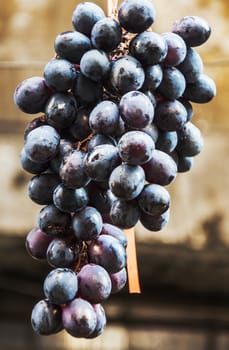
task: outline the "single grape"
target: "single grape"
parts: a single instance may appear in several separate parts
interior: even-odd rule
[[[160,130],[158,134],[158,138],[156,144],[156,149],[157,149],[169,154],[170,153],[176,148],[178,141],[177,131],[164,131]]]
[[[195,82],[199,75],[203,73],[203,64],[202,60],[200,56],[196,50],[190,47],[187,49],[187,53],[185,58],[177,67],[182,73],[185,77],[186,83],[191,83]]]
[[[76,274],[71,269],[65,268],[57,268],[49,272],[44,281],[43,290],[44,288],[44,293],[46,297],[51,303],[59,305],[60,304],[64,304],[74,299],[78,290],[78,279]]]
[[[75,98],[72,94],[68,92],[62,93],[59,92],[52,95],[48,101],[45,108],[46,118],[47,123],[55,128],[59,130],[62,129],[69,127],[75,120],[77,115],[77,103]]]
[[[90,109],[89,109],[86,107],[80,107],[77,112],[76,120],[71,124],[69,128],[69,132],[72,138],[76,141],[81,141],[85,139],[91,132],[91,130],[89,126],[89,115]]]
[[[80,64],[81,71],[84,75],[90,79],[95,82],[100,82],[104,80],[108,75],[110,68],[110,63],[108,58],[106,54],[102,50],[92,49],[88,51],[81,57]]]
[[[115,196],[122,199],[129,200],[136,198],[140,193],[144,187],[145,179],[145,175],[143,169],[138,165],[131,165],[124,163],[116,167],[112,172],[109,179],[109,185],[112,192]]]
[[[121,26],[129,32],[134,33],[140,33],[144,31],[150,27],[154,23],[155,19],[156,13],[155,9],[151,1],[147,0],[124,0],[121,4],[118,11],[118,18]]]
[[[121,116],[125,123],[130,127],[137,129],[141,129],[145,127],[153,121],[154,113],[154,108],[148,97],[143,93],[139,91],[130,91],[122,96],[120,103],[120,110]]]
[[[79,102],[83,105],[89,105],[101,100],[102,98],[102,83],[101,85],[96,82],[93,81],[85,76],[81,73],[80,73],[75,81],[72,91],[73,94]]]
[[[59,176],[55,174],[48,173],[37,175],[36,175],[31,178],[28,185],[28,197],[36,203],[41,205],[45,205],[52,204],[53,202],[53,192],[55,188],[60,182]]]
[[[31,257],[32,256],[35,259],[45,259],[47,250],[53,238],[50,236],[41,231],[39,227],[35,227],[27,234],[25,243],[27,251]]]
[[[169,193],[163,186],[156,184],[146,184],[139,197],[138,198],[138,203],[141,210],[145,213],[149,215],[159,215],[166,211],[169,208],[170,204],[170,197]]]
[[[65,212],[69,213],[78,211],[86,207],[89,201],[89,198],[87,192],[84,187],[78,188],[68,188],[62,183],[58,184],[52,194],[53,200],[53,202],[56,207],[63,212]]]
[[[75,81],[77,77],[77,73],[73,64],[72,64],[68,61],[64,59],[53,59],[47,63],[44,69],[44,76],[46,85],[50,88],[55,91],[61,92],[65,92],[72,88]]]
[[[118,144],[118,148],[119,154],[123,162],[134,165],[139,165],[144,163],[148,161],[151,157],[152,151],[154,150],[155,146],[153,139],[146,133],[142,131],[138,130],[136,131],[130,131],[124,134],[120,139]]]
[[[168,223],[170,214],[170,209],[167,209],[166,211],[161,214],[153,216],[145,213],[142,213],[140,219],[141,224],[148,230],[153,231],[159,231],[163,229]]]
[[[106,234],[112,236],[120,241],[124,247],[125,249],[127,246],[127,238],[123,230],[122,230],[114,225],[107,223],[103,223],[103,225],[102,229],[101,234]]]
[[[126,253],[125,249],[119,240],[109,235],[104,234],[100,234],[96,239],[91,242],[88,249],[88,253],[90,262],[96,264],[100,265],[106,269],[109,273],[115,273],[121,270],[126,264]]]
[[[55,268],[59,267],[63,268],[68,267],[66,268],[71,268],[75,265],[78,260],[81,248],[81,246],[73,239],[54,238],[49,245],[46,254],[47,261],[51,266]]]
[[[60,136],[56,130],[51,126],[47,125],[43,125],[31,131],[27,136],[24,148],[28,158],[34,162],[42,163],[46,163],[55,157],[56,153],[57,155],[60,140]]]
[[[187,111],[183,104],[177,100],[166,100],[158,103],[155,110],[155,116],[154,121],[155,123],[158,127],[159,128],[164,131],[177,131],[181,129],[185,124],[187,121]]]
[[[39,163],[32,160],[29,157],[25,150],[25,147],[23,147],[20,153],[20,163],[23,169],[27,172],[31,174],[40,174],[47,170],[49,166],[49,162],[48,161],[46,162]]]
[[[63,326],[66,331],[71,335],[78,338],[86,337],[86,338],[93,334],[97,324],[97,317],[94,309],[91,303],[79,297],[77,297],[69,303],[63,308],[62,317]]]
[[[158,64],[154,64],[152,65],[148,65],[145,69],[145,80],[142,89],[144,92],[148,90],[153,91],[156,89],[157,89],[161,82],[163,77],[163,72],[162,67]]]
[[[167,54],[168,47],[164,37],[154,32],[148,31],[144,31],[136,36],[131,40],[129,48],[131,55],[141,62],[143,66],[151,65],[155,65],[163,61]]]
[[[177,34],[181,36],[187,45],[193,47],[201,45],[208,40],[209,37],[211,33],[211,29],[208,22],[204,19],[198,16],[186,16],[182,18],[175,21],[172,27],[172,32]]]
[[[33,329],[37,334],[42,335],[48,335],[57,333],[63,329],[62,320],[62,310],[60,306],[54,304],[47,300],[41,300],[35,304],[32,311],[31,316],[31,324]]]
[[[195,156],[200,153],[203,147],[204,142],[203,137],[199,128],[194,125],[193,123],[189,122],[187,122],[184,126],[178,133],[178,144],[176,148],[176,149],[180,155],[188,157],[192,157]]]
[[[100,335],[104,330],[106,326],[106,318],[105,311],[101,304],[95,304],[94,303],[93,308],[95,312],[97,321],[96,326],[94,330],[87,338],[89,338],[91,339],[96,337]]]
[[[144,70],[140,62],[136,59],[129,55],[127,55],[115,60],[111,63],[109,81],[110,79],[110,83],[114,90],[120,94],[124,94],[130,91],[135,90],[139,90],[142,86],[144,82],[145,76]]]
[[[83,151],[79,150],[75,150],[64,158],[62,163],[60,167],[60,177],[65,186],[71,188],[78,188],[83,187],[87,184],[88,184],[90,180],[88,176],[85,171],[84,160],[86,153]]]
[[[158,88],[159,93],[163,95],[166,98],[170,100],[175,100],[183,95],[184,92],[186,87],[186,83],[185,78],[181,72],[180,71],[180,70],[175,67],[164,67],[163,72],[163,77],[161,83]]]
[[[72,221],[73,230],[76,237],[79,241],[86,241],[93,240],[97,238],[101,232],[102,228],[102,223],[103,225],[101,214],[95,208],[87,206],[88,207],[86,207],[80,211],[75,213],[75,214]]]
[[[85,165],[85,171],[90,178],[91,179],[97,181],[104,181],[108,180],[111,173],[120,163],[119,153],[117,147],[109,144],[100,145],[96,146],[93,150],[89,152],[85,158],[84,167]]]
[[[163,61],[163,65],[170,67],[176,66],[183,62],[186,56],[187,50],[186,44],[185,43],[183,39],[178,34],[170,32],[167,32],[162,34],[162,36],[165,40],[168,48],[166,56]]]
[[[52,236],[53,237],[61,235],[66,235],[68,232],[70,228],[71,221],[71,217],[69,213],[66,213],[62,212],[52,204],[51,204],[47,206],[41,209],[41,210],[38,217],[38,223],[41,230],[47,234]]]
[[[193,165],[194,160],[193,157],[185,156],[178,154],[178,162],[177,160],[178,172],[181,173],[182,173],[190,171]]]
[[[111,294],[114,294],[120,292],[125,286],[127,282],[127,272],[125,266],[123,269],[116,273],[110,274],[110,277],[112,286],[111,290]]]
[[[111,18],[104,18],[96,22],[92,29],[91,35],[91,39],[93,46],[106,52],[110,52],[113,50],[120,44],[121,40],[122,30],[120,24],[115,19]]]
[[[102,266],[95,264],[90,263],[83,266],[80,270],[77,275],[79,284],[79,295],[84,299],[94,304],[100,303],[107,299],[110,295],[111,291],[111,280],[108,273]]]
[[[216,93],[216,86],[214,81],[212,78],[205,74],[200,74],[196,80],[194,82],[187,84],[186,88],[184,92],[184,98],[193,102],[198,103],[207,103],[213,99],[215,97]]]
[[[67,60],[75,64],[79,64],[82,57],[87,51],[91,49],[91,43],[88,37],[81,33],[76,31],[67,31],[62,33],[57,36],[54,43],[54,47],[56,52],[59,57]]]
[[[19,109],[25,113],[31,114],[35,114],[39,112],[43,112],[47,101],[51,94],[50,90],[45,83],[45,80],[41,77],[34,76],[26,79],[19,84],[16,88],[14,94],[14,103]]]
[[[112,224],[120,228],[125,229],[131,228],[135,226],[137,223],[140,217],[140,211],[137,202],[134,200],[129,200],[127,201],[123,199],[118,199],[113,202],[110,212],[110,216],[112,221]]]
[[[175,162],[172,158],[171,156],[164,152],[155,149],[152,153],[152,157],[151,158],[148,162],[143,164],[142,166],[145,172],[146,180],[150,183],[154,183],[163,186],[169,185],[175,178],[177,174],[177,166]]]
[[[89,118],[89,123],[91,130],[95,132],[96,133],[98,133],[106,135],[111,135],[114,133],[118,126],[119,122],[119,110],[117,104],[111,101],[106,100],[101,102],[94,107],[90,113]]]
[[[92,2],[82,2],[77,5],[73,12],[72,17],[72,23],[76,31],[78,31],[90,37],[91,33],[91,31],[96,22],[97,22],[105,17],[105,14],[101,7]]]

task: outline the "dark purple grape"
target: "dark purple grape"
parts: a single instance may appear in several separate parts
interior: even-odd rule
[[[147,0],[124,0],[119,8],[118,13],[118,18],[120,23],[123,28],[132,33],[140,33],[144,31],[150,27],[154,23],[155,19],[155,9],[151,1]]]
[[[145,172],[146,179],[149,183],[153,183],[165,186],[171,183],[175,178],[177,174],[177,166],[175,162],[172,158],[171,156],[166,153],[159,150],[155,150],[152,152],[152,156],[150,160],[146,163],[142,165],[143,168]]]
[[[119,240],[109,235],[101,234],[97,239],[91,242],[88,249],[89,261],[92,263],[100,265],[106,269],[109,273],[115,273],[121,270],[126,264],[126,253],[125,249]]]
[[[100,335],[104,330],[106,326],[106,318],[105,311],[101,304],[94,304],[93,307],[96,315],[97,321],[96,327],[95,328],[93,332],[87,337],[91,339],[96,337]]]
[[[92,2],[82,2],[77,5],[73,12],[72,17],[72,23],[76,31],[78,31],[90,37],[91,33],[91,31],[96,22],[97,22],[105,17],[105,14],[101,7]]]
[[[111,280],[108,273],[102,266],[95,264],[90,263],[83,266],[80,270],[77,275],[79,284],[79,295],[84,299],[94,304],[100,303],[107,299],[110,295],[111,291]]]
[[[119,122],[119,111],[118,107],[114,102],[107,100],[101,102],[94,107],[90,113],[89,118],[89,124],[91,129],[96,133],[107,135],[111,135],[114,133],[118,126]]]
[[[91,49],[91,43],[88,37],[81,33],[76,31],[67,31],[58,35],[55,40],[54,44],[55,50],[57,54],[60,58],[66,59],[75,64],[79,64],[81,59],[85,52],[86,52]]]
[[[202,60],[200,56],[196,50],[191,47],[187,49],[187,53],[185,58],[177,67],[182,73],[184,76],[187,84],[190,83],[195,82],[199,75],[202,74],[203,70],[203,64]]]
[[[185,43],[183,39],[178,34],[170,32],[167,32],[162,34],[162,36],[165,40],[168,48],[166,57],[163,61],[163,65],[168,66],[166,67],[171,67],[179,65],[185,59],[187,51],[187,48]]]
[[[62,310],[60,306],[52,304],[50,301],[46,300],[40,300],[39,302],[34,305],[31,315],[31,324],[33,329],[37,334],[42,335],[49,335],[54,334],[62,330],[63,329],[62,322]]]
[[[60,143],[58,148],[58,152],[56,156],[50,161],[50,170],[57,174],[59,174],[60,165],[61,165],[63,158],[69,154],[74,150],[76,149],[76,147],[74,143],[68,139],[62,138],[61,140],[60,138]]]
[[[127,244],[127,238],[124,232],[124,231],[117,227],[113,225],[108,223],[104,223],[102,229],[101,234],[106,234],[112,236],[120,241],[125,248],[126,248]]]
[[[37,128],[38,127],[43,125],[47,125],[47,123],[45,119],[45,115],[41,115],[41,116],[35,118],[27,124],[27,125],[24,131],[24,141],[26,141],[27,136],[32,130]]]
[[[145,80],[142,89],[145,93],[146,90],[154,91],[156,89],[157,89],[161,82],[163,77],[163,71],[160,65],[158,64],[153,64],[155,65],[150,65],[145,68]]]
[[[88,78],[95,82],[100,82],[104,80],[108,75],[110,68],[110,63],[108,58],[106,54],[102,50],[92,49],[88,51],[82,56],[82,57],[80,61],[80,68],[82,73]]]
[[[127,201],[123,199],[119,199],[115,201],[114,201],[111,208],[110,212],[110,216],[113,224],[118,227],[124,229],[126,229],[134,227],[137,223],[139,219],[140,215],[140,211],[137,202],[134,200],[130,201],[130,200]]]
[[[196,80],[194,82],[187,84],[186,88],[184,92],[184,98],[193,102],[198,103],[207,103],[213,99],[215,97],[216,93],[216,86],[214,80],[207,75],[205,74],[200,74]]]
[[[72,88],[77,76],[77,73],[75,68],[73,64],[72,64],[68,61],[64,59],[53,59],[47,63],[44,69],[44,74],[45,82],[47,86],[55,91],[62,92],[66,92],[70,89]]]
[[[182,18],[175,21],[172,27],[172,32],[173,32],[181,36],[187,45],[187,46],[191,46],[193,47],[201,45],[205,42],[206,42],[209,37],[211,33],[211,29],[207,21],[204,19],[198,16],[186,16]]]
[[[115,196],[122,199],[129,200],[136,198],[140,193],[144,187],[145,179],[145,175],[143,169],[138,165],[131,165],[124,163],[115,168],[112,172],[109,179],[109,185],[112,192]]]
[[[23,169],[29,173],[32,174],[40,174],[47,170],[49,166],[49,162],[45,162],[39,163],[36,162],[31,160],[26,152],[24,147],[23,147],[20,154],[20,163]]]
[[[86,153],[80,150],[75,150],[64,158],[62,163],[60,167],[60,177],[65,186],[71,188],[79,188],[83,187],[88,184],[90,180],[88,176],[85,171],[84,162],[84,160]]]
[[[71,93],[67,92],[59,92],[54,94],[53,94],[48,101],[45,108],[46,118],[47,123],[57,129],[63,129],[68,127],[75,121],[77,114],[77,103],[75,98]]]
[[[14,103],[19,109],[25,113],[31,114],[35,114],[39,112],[43,112],[47,101],[51,94],[50,90],[45,83],[44,78],[35,76],[24,80],[16,88],[14,94]]]
[[[148,230],[153,231],[159,231],[163,229],[168,223],[170,214],[170,210],[168,208],[166,211],[161,214],[153,216],[145,213],[142,213],[140,219],[141,224]]]
[[[154,108],[151,102],[147,96],[143,93],[139,91],[130,91],[122,96],[120,103],[120,110],[121,116],[124,121],[129,127],[137,129],[141,129],[145,127],[153,121],[154,113]]]
[[[26,141],[24,147],[25,151],[28,156],[28,158],[34,162],[42,163],[46,163],[55,157],[56,153],[57,155],[60,140],[60,136],[56,130],[52,126],[44,125],[32,130],[27,136]]]
[[[53,202],[56,207],[63,212],[65,212],[69,213],[78,211],[86,207],[89,201],[89,198],[87,192],[83,187],[74,189],[75,188],[68,188],[62,183],[55,188],[55,189],[53,193]]]
[[[167,54],[168,47],[164,37],[154,32],[148,31],[144,31],[136,36],[132,39],[129,46],[130,52],[135,58],[141,62],[143,66],[151,65],[155,65],[163,61]]]
[[[156,144],[156,149],[157,149],[169,154],[170,153],[176,148],[178,140],[177,132],[175,131],[164,131],[160,130],[158,136],[158,138]]]
[[[158,88],[159,93],[163,95],[166,98],[170,100],[174,100],[182,96],[185,90],[186,84],[186,82],[184,77],[180,70],[175,67],[165,67],[163,70],[163,77],[161,83]]]
[[[41,230],[47,234],[52,236],[67,235],[68,232],[70,227],[71,221],[71,217],[69,213],[66,213],[62,212],[52,204],[51,204],[41,209],[41,210],[38,217],[38,223]]]
[[[47,173],[43,174],[37,175],[31,178],[28,185],[28,195],[31,200],[32,200],[36,203],[41,205],[45,205],[52,204],[53,202],[53,192],[56,186],[60,183],[60,179],[58,175],[50,173]]]
[[[100,145],[96,146],[93,150],[89,152],[85,158],[84,167],[85,165],[85,170],[90,179],[97,181],[104,181],[108,180],[111,173],[120,163],[120,159],[117,147],[109,144]]]
[[[94,134],[88,143],[87,147],[88,151],[88,153],[94,150],[94,148],[100,145],[104,145],[107,144],[111,145],[116,146],[117,144],[116,140],[112,137],[108,135],[98,134]]]
[[[72,224],[74,233],[76,237],[79,241],[89,241],[97,238],[101,232],[102,228],[102,224],[103,224],[101,215],[98,211],[98,210],[92,207],[87,206],[85,208],[78,212],[76,212],[73,218]]]
[[[110,83],[115,91],[116,91],[120,94],[124,94],[130,91],[135,90],[139,90],[143,85],[145,77],[144,69],[139,61],[133,57],[129,55],[120,58],[112,62],[110,70]]]
[[[96,327],[97,323],[97,317],[94,309],[92,305],[87,301],[81,298],[77,297],[69,303],[63,308],[62,317],[63,327],[68,333],[74,337],[80,338],[85,337],[89,337],[94,331]]]
[[[124,134],[120,139],[118,144],[118,148],[119,154],[123,162],[134,165],[139,165],[144,163],[148,161],[151,157],[152,151],[154,150],[155,146],[153,139],[146,133],[142,131],[138,130],[136,131],[130,131]]]
[[[27,251],[34,259],[38,259],[38,260],[46,258],[46,254],[48,247],[51,242],[53,238],[54,237],[49,236],[43,232],[41,231],[39,227],[35,227],[27,234],[25,243]]]
[[[179,154],[178,155],[178,163],[177,161],[178,171],[180,173],[182,173],[190,171],[193,165],[194,160],[193,157],[184,156]]]
[[[149,124],[145,127],[140,130],[146,133],[153,139],[154,143],[156,143],[158,136],[159,131],[158,130],[157,126],[153,123]]]
[[[77,101],[78,101],[83,105],[89,105],[101,100],[102,98],[102,83],[101,85],[84,76],[81,72],[77,78],[73,87],[72,93],[76,96]]]
[[[115,19],[111,18],[104,18],[96,22],[92,29],[91,35],[91,39],[93,46],[106,52],[110,52],[113,50],[120,44],[121,40],[122,30],[120,24]]]
[[[69,128],[69,132],[75,141],[81,141],[83,140],[90,135],[91,131],[90,127],[89,126],[89,114],[90,110],[87,108],[81,107],[80,109],[79,107],[77,114],[76,119],[73,123]]]
[[[48,273],[45,279],[43,287],[45,296],[51,303],[59,305],[60,304],[64,304],[74,299],[78,290],[78,280],[77,276],[73,270],[66,268],[57,268]]]
[[[127,280],[127,272],[125,266],[123,269],[116,273],[110,274],[110,277],[112,285],[111,294],[114,294],[119,292],[125,287]]]
[[[159,215],[166,211],[169,208],[170,204],[170,197],[169,193],[163,186],[156,184],[146,184],[139,197],[138,198],[138,203],[141,210],[145,213],[149,215]]]
[[[52,267],[58,267],[65,268],[63,267],[71,268],[75,265],[78,260],[81,248],[81,246],[74,240],[69,240],[58,238],[56,238],[52,240],[53,241],[49,244],[46,255],[47,261]]]
[[[187,122],[184,126],[178,133],[178,144],[176,148],[179,154],[180,155],[188,157],[192,157],[195,156],[200,153],[203,147],[204,140],[200,130],[193,123],[189,122]]]
[[[87,189],[89,197],[89,205],[94,207],[95,208],[100,212],[102,216],[109,213],[110,209],[115,197],[109,189],[104,189],[98,186],[95,182],[92,181],[88,184]]]
[[[155,116],[154,121],[155,123],[161,130],[166,131],[177,131],[181,129],[185,124],[187,121],[187,111],[183,104],[177,100],[166,100],[158,103],[156,108],[155,111]]]

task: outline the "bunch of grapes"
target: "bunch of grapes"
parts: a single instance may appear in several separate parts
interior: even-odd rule
[[[64,329],[74,337],[92,338],[101,334],[106,324],[106,318],[102,302],[112,294],[120,291],[126,285],[127,241],[124,230],[134,227],[139,220],[146,229],[153,231],[161,230],[169,221],[170,197],[167,187],[176,177],[177,173],[190,170],[195,156],[200,152],[203,146],[203,139],[200,131],[192,122],[193,109],[192,103],[207,103],[215,96],[216,90],[214,81],[204,73],[202,59],[193,47],[201,45],[209,38],[211,30],[208,23],[198,16],[187,16],[174,22],[171,32],[159,34],[151,30],[151,26],[155,20],[155,9],[150,0],[124,0],[120,6],[111,16],[107,17],[99,6],[91,2],[83,2],[76,6],[72,16],[73,30],[59,34],[54,41],[55,57],[48,62],[41,77],[31,77],[21,82],[15,90],[14,102],[23,112],[31,114],[42,113],[28,124],[24,136],[24,145],[20,157],[22,168],[32,175],[28,187],[28,194],[32,201],[43,206],[38,215],[38,223],[26,237],[26,247],[31,256],[37,259],[47,259],[52,269],[45,279],[43,288],[45,297],[34,306],[31,318],[33,330],[39,334],[52,334]]]

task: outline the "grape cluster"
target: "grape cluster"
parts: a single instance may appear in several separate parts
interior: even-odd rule
[[[203,148],[203,138],[200,131],[192,122],[193,110],[192,103],[208,103],[216,94],[215,82],[203,72],[203,60],[194,48],[204,43],[209,37],[211,30],[208,23],[198,16],[187,16],[176,21],[169,32],[158,34],[150,29],[155,20],[155,9],[150,0],[124,0],[114,15],[107,17],[101,8],[92,2],[83,2],[76,6],[72,16],[73,30],[59,34],[54,41],[55,58],[51,59],[44,68],[43,76],[30,77],[19,84],[14,93],[15,104],[24,112],[30,114],[43,113],[28,124],[24,134],[24,146],[20,155],[22,168],[33,175],[29,181],[28,194],[32,201],[43,206],[38,215],[38,223],[26,237],[26,247],[31,256],[37,259],[47,259],[52,269],[45,279],[43,288],[45,297],[34,306],[31,317],[33,329],[40,334],[52,334],[64,329],[74,337],[93,338],[101,334],[106,324],[106,318],[102,303],[110,294],[118,292],[125,286],[127,278],[126,267],[126,252],[127,240],[123,230],[134,227],[139,220],[146,229],[153,231],[161,230],[169,221],[170,195],[166,187],[175,179],[178,172],[185,172],[191,169],[194,158]]]

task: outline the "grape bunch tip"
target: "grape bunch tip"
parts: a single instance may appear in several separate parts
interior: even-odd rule
[[[156,13],[153,3],[149,0],[124,0],[118,8],[110,5],[108,16],[93,2],[78,3],[72,15],[73,30],[58,34],[54,41],[55,56],[44,66],[43,75],[27,78],[16,87],[14,94],[14,104],[26,114],[41,114],[28,123],[24,135],[24,144],[20,154],[21,167],[32,175],[28,185],[28,195],[32,201],[42,206],[36,226],[26,235],[26,249],[34,259],[46,259],[52,269],[46,277],[43,286],[44,298],[34,306],[31,316],[32,327],[36,333],[43,335],[54,334],[63,330],[78,338],[95,338],[103,332],[106,326],[106,316],[102,303],[112,294],[121,291],[127,283],[127,238],[124,230],[132,228],[139,222],[149,231],[161,231],[168,222],[170,213],[170,195],[167,186],[174,181],[178,173],[188,172],[192,167],[194,158],[203,149],[203,138],[201,132],[193,122],[193,103],[203,104],[212,100],[217,92],[214,81],[203,72],[203,61],[195,47],[204,44],[210,36],[211,28],[205,19],[197,16],[187,16],[177,20],[168,32],[160,34],[153,31]]]

